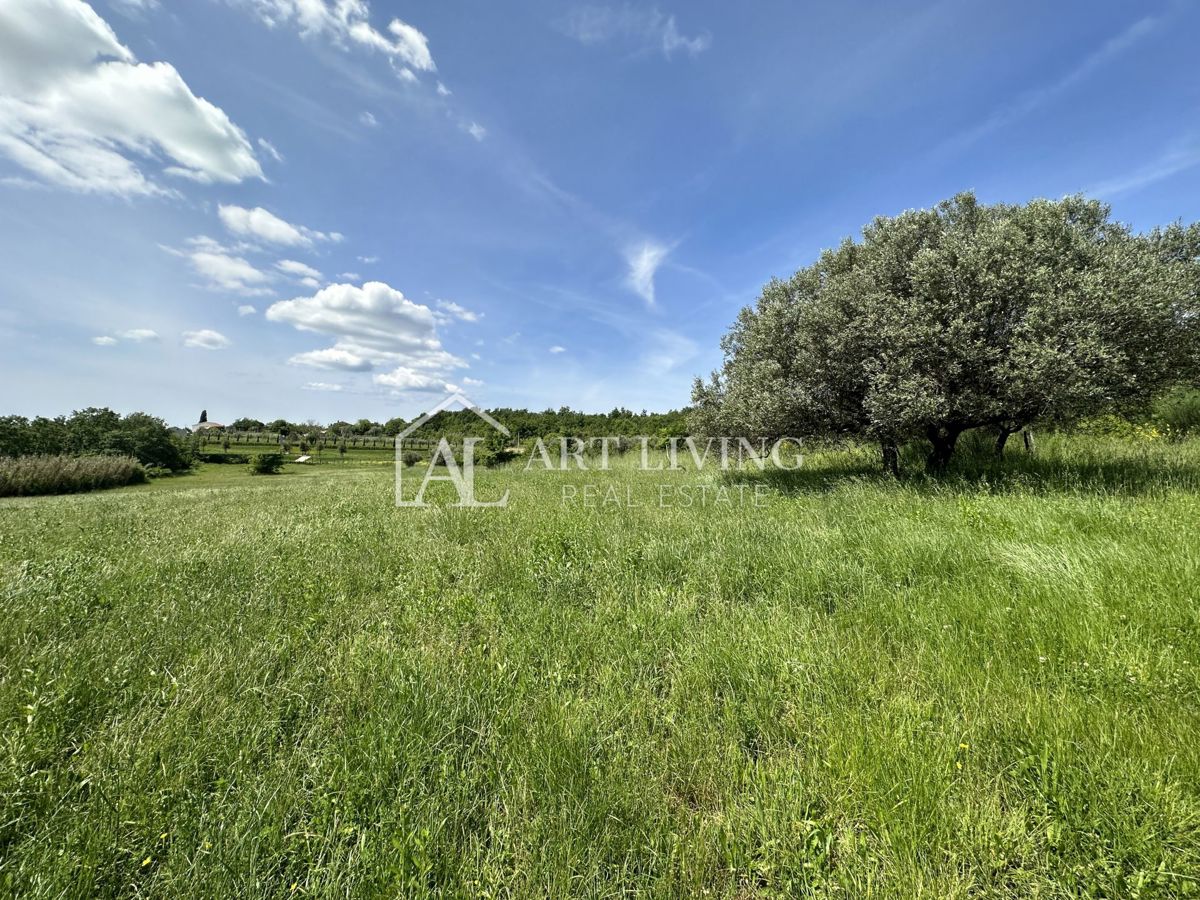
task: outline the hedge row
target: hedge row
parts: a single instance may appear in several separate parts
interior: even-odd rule
[[[143,482],[147,480],[146,469],[133,457],[95,456],[78,457],[62,455],[36,455],[13,458],[0,458],[0,496],[25,496],[82,492]]]

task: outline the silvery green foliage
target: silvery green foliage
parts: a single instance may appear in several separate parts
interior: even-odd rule
[[[1011,431],[1035,422],[1063,422],[1145,401],[1167,385],[1196,375],[1200,298],[1200,228],[1173,226],[1140,236],[1110,219],[1108,206],[1079,197],[1017,205],[982,205],[968,192],[935,207],[872,221],[858,241],[848,240],[787,280],[769,282],[755,306],[744,309],[723,341],[725,364],[707,383],[696,381],[694,429],[702,433],[746,433],[761,437],[829,435],[859,436],[889,444],[915,437],[927,438],[934,446],[931,465],[944,466],[961,431],[986,425]]]

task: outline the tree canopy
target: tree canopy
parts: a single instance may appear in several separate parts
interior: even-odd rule
[[[724,365],[709,381],[694,384],[693,431],[709,434],[746,434],[762,437],[841,435],[877,440],[894,464],[897,444],[917,437],[930,441],[930,468],[945,467],[963,430],[992,425],[1003,435],[1036,422],[1062,422],[1144,403],[1167,386],[1196,376],[1200,328],[1200,226],[1173,225],[1140,235],[1111,219],[1108,206],[1079,196],[1014,205],[983,205],[966,192],[934,207],[872,221],[858,240],[849,239],[785,281],[771,280],[754,306],[743,309],[723,341]]]
[[[69,416],[27,418],[19,416],[0,416],[0,457],[16,457],[30,455],[116,455],[136,457],[143,465],[179,470],[187,469],[191,463],[190,450],[172,435],[171,431],[161,419],[139,412],[123,416],[107,408],[88,408],[74,412]]]

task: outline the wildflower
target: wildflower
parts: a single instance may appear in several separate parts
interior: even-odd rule
[[[143,868],[151,864],[153,858],[148,856],[142,861],[141,866]]]

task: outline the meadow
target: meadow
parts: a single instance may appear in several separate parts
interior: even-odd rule
[[[25,896],[884,897],[1173,897],[1200,895],[1200,443],[1046,437],[1034,458],[1012,449],[1003,464],[966,454],[944,478],[885,479],[869,449],[814,452],[799,473],[636,472],[628,459],[608,473],[523,471],[519,463],[477,474],[481,499],[512,490],[508,509],[395,509],[390,466],[354,459],[252,478],[242,466],[205,466],[197,473],[89,495],[0,500],[0,894]],[[659,502],[663,486],[759,488],[750,502]],[[581,502],[586,484],[623,502]]]

